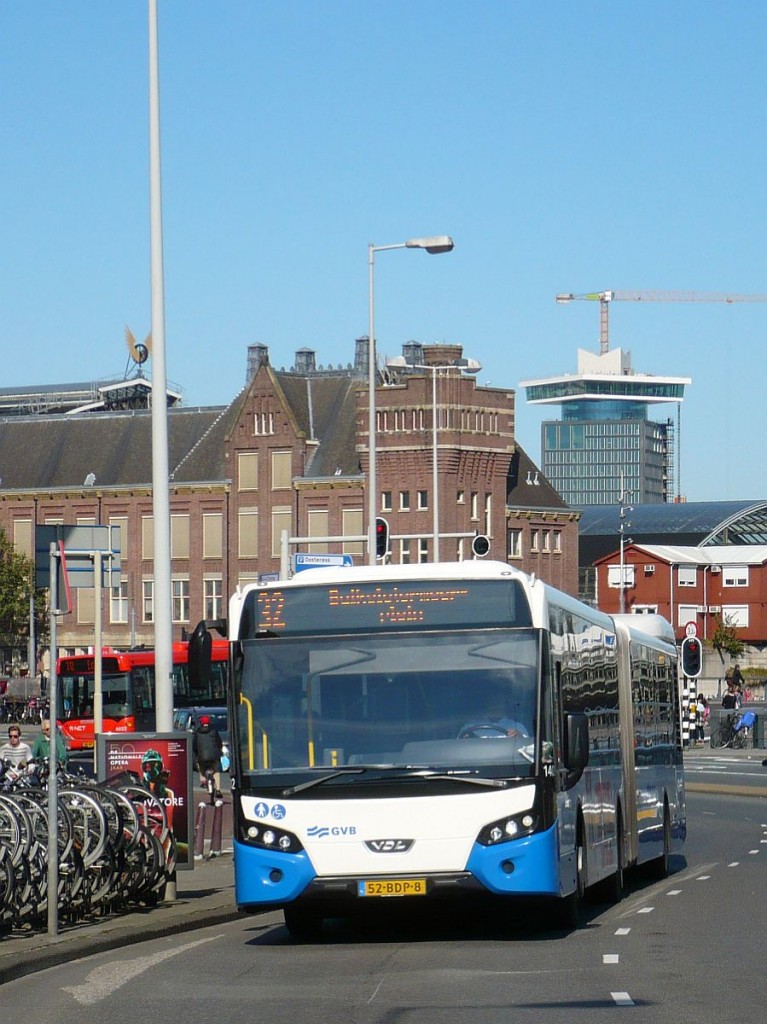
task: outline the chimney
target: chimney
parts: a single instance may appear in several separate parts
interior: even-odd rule
[[[463,348],[461,344],[451,344],[439,343],[427,346],[423,346],[422,351],[424,364],[431,366],[450,366],[459,364],[462,358]]]
[[[307,374],[313,374],[316,370],[315,351],[308,348],[303,348],[296,351],[295,360],[294,371],[298,373]]]
[[[246,379],[246,386],[250,384],[262,364],[269,364],[268,346],[258,343],[253,345],[248,346],[248,353]]]
[[[368,375],[369,361],[369,337],[366,335],[357,338],[355,341],[355,348],[354,369],[355,375],[364,376]]]
[[[424,362],[423,345],[417,341],[411,340],[403,344],[402,349],[403,356],[407,365],[412,366],[422,365]]]

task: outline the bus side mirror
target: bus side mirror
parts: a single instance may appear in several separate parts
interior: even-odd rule
[[[582,773],[588,763],[589,757],[589,730],[587,714],[579,713],[571,713],[566,716],[565,725],[565,767],[574,777],[572,785]]]
[[[203,620],[195,628],[189,640],[188,653],[188,668],[190,687],[192,692],[208,691],[211,675],[212,649],[212,637]]]

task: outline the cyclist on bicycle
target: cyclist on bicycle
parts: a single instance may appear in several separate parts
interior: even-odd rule
[[[200,776],[200,784],[205,787],[209,771],[213,774],[214,790],[214,797],[220,797],[220,787],[221,755],[223,747],[223,742],[219,732],[212,724],[211,717],[202,714],[194,731],[193,744],[193,751]]]

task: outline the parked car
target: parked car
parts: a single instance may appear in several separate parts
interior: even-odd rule
[[[190,708],[176,709],[173,716],[174,730],[194,732],[201,716],[208,716],[211,721],[211,726],[219,732],[223,743],[222,758],[222,768],[228,771],[230,763],[229,728],[228,709],[220,707],[194,707]]]

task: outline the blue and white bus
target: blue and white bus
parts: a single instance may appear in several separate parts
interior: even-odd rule
[[[608,616],[503,563],[474,562],[310,570],[288,581],[242,586],[230,601],[235,890],[238,907],[245,912],[282,907],[292,937],[317,936],[324,919],[363,911],[382,900],[429,901],[454,896],[539,897],[552,901],[568,924],[578,925],[588,889],[611,901],[620,899],[626,869],[647,862],[663,878],[686,833],[677,653],[670,627],[657,629],[657,617]]]

